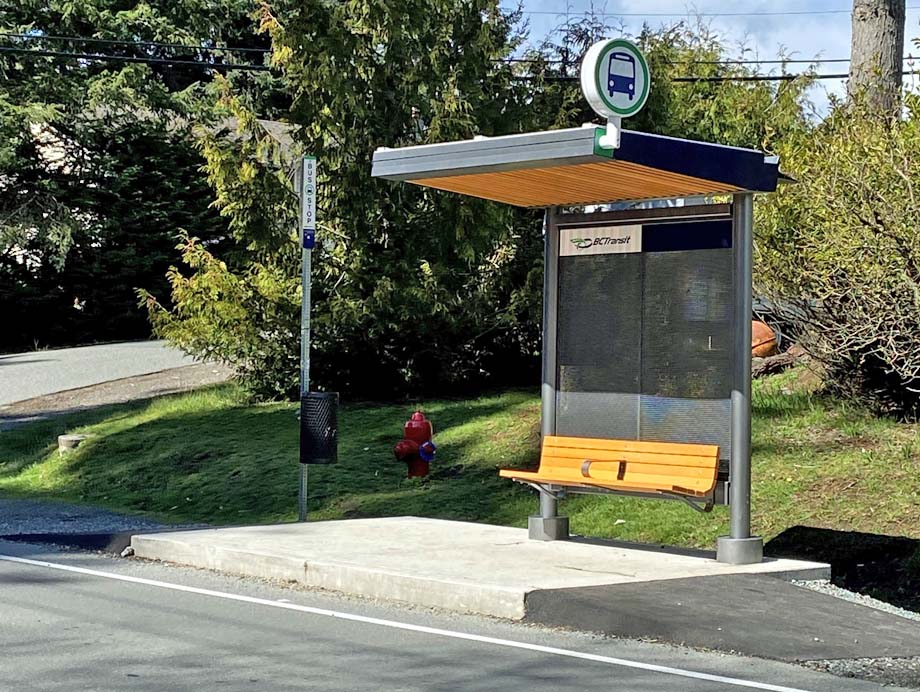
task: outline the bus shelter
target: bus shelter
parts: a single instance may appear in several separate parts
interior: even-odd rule
[[[373,176],[544,211],[545,260],[541,431],[544,439],[542,470],[549,440],[572,448],[589,439],[607,464],[613,463],[608,481],[593,479],[593,455],[576,448],[569,456],[586,456],[573,482],[511,471],[502,473],[539,489],[540,511],[529,523],[530,538],[549,540],[568,537],[568,519],[558,514],[557,501],[568,493],[587,492],[615,493],[681,500],[705,512],[717,503],[730,506],[730,535],[718,538],[718,560],[738,564],[762,561],[762,539],[751,534],[751,358],[753,193],[774,191],[779,179],[778,160],[758,151],[621,130],[617,148],[604,147],[604,125],[391,149],[379,148],[373,156]],[[654,444],[659,460],[663,450],[715,450],[713,471],[681,471],[695,477],[713,475],[705,493],[680,488],[626,483],[641,445]]]

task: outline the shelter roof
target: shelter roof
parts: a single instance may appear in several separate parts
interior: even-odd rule
[[[779,177],[778,160],[759,151],[623,130],[619,149],[606,151],[597,144],[606,127],[588,124],[584,127],[496,137],[478,137],[471,140],[396,148],[380,148],[374,153],[372,175],[524,207],[574,206],[598,203],[745,192],[769,192],[775,190]]]

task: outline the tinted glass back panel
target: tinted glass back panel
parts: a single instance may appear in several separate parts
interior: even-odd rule
[[[556,431],[559,435],[719,444],[723,458],[730,457],[730,400],[732,369],[732,264],[730,220],[644,222],[629,232],[634,237],[626,244],[616,226],[600,226],[560,232],[559,293],[557,320],[557,380]]]

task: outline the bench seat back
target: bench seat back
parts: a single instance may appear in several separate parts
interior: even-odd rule
[[[546,436],[543,441],[540,467],[536,473],[502,469],[501,476],[532,482],[579,486],[594,486],[612,489],[658,492],[700,497],[710,494],[715,487],[719,462],[719,447],[715,445],[653,442],[553,436]]]

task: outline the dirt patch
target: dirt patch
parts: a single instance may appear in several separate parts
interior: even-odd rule
[[[514,418],[528,426],[524,443],[533,445],[539,447],[542,437],[538,406],[527,406],[514,412]]]
[[[856,494],[862,494],[859,478],[848,477],[842,478],[831,477],[829,478],[823,478],[812,484],[805,490],[796,494],[800,501],[805,502],[810,498],[821,497],[830,497],[839,498],[849,492]]]
[[[881,440],[875,437],[863,435],[851,435],[834,428],[817,427],[805,430],[797,430],[784,434],[776,433],[776,439],[785,449],[807,449],[816,454],[828,454],[841,451],[857,450],[863,452],[877,452],[891,445],[891,439]]]

